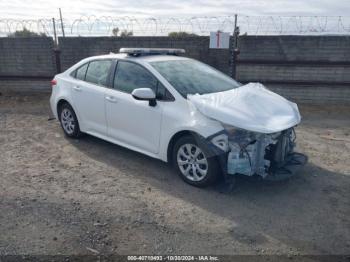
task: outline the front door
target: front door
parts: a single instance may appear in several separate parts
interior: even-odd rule
[[[155,91],[157,87],[158,81],[147,69],[135,63],[124,61],[119,61],[116,70],[113,82],[113,88],[105,90],[106,113],[108,132],[108,136],[120,142],[140,150],[155,154],[159,152],[159,141],[162,112],[162,104],[158,103],[155,107],[150,106],[148,101],[140,101],[133,98],[131,92],[137,88],[150,88]]]

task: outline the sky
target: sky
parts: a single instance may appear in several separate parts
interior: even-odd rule
[[[108,16],[158,17],[170,17],[213,16],[232,15],[236,13],[247,15],[276,15],[287,16],[291,15],[320,16],[350,16],[350,0],[121,0],[51,0],[0,0],[0,20],[9,18],[22,19],[36,19],[58,17],[58,8],[61,7],[64,18],[69,19],[76,19],[83,15]]]

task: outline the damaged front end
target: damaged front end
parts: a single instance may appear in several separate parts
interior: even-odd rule
[[[294,174],[296,170],[306,163],[307,157],[299,153],[294,152],[295,142],[295,136],[294,127],[300,123],[301,119],[297,104],[296,104],[269,90],[259,83],[251,83],[226,91],[201,95],[197,94],[188,96],[190,102],[200,113],[209,118],[218,121],[222,124],[224,129],[218,133],[213,135],[207,139],[212,148],[212,152],[219,157],[224,174],[228,177],[237,174],[241,174],[249,176],[257,175],[265,179],[278,180],[282,180],[288,178]]]
[[[294,152],[295,143],[296,137],[294,128],[290,128],[276,133],[268,134],[258,133],[235,128],[229,126],[225,126],[225,130],[209,138],[210,142],[216,149],[216,153],[219,157],[223,172],[227,176],[239,174],[250,176],[257,175],[267,180],[283,180],[290,177],[302,166],[307,162],[307,157],[302,154]]]

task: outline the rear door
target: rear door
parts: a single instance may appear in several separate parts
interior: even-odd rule
[[[163,108],[164,104],[159,103],[154,107],[150,106],[148,101],[143,101],[137,100],[132,97],[131,92],[136,88],[150,88],[156,92],[159,81],[147,69],[140,65],[129,61],[118,61],[114,77],[112,88],[106,90],[105,96],[106,100],[106,114],[108,129],[108,136],[120,142],[141,150],[154,154],[158,153],[159,147],[159,142],[160,130]]]
[[[81,124],[84,126],[84,131],[97,134],[106,135],[107,133],[105,110],[105,101],[104,94],[105,90],[108,85],[108,81],[112,62],[112,60],[93,60],[76,70],[76,79],[72,87],[73,99],[75,107],[79,115]]]

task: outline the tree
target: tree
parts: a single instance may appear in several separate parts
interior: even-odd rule
[[[133,32],[132,31],[124,30],[120,32],[120,31],[118,27],[114,28],[113,27],[112,33],[114,37],[118,37],[118,36],[122,37],[126,37],[133,36]],[[119,34],[120,33],[120,36]]]
[[[119,28],[117,27],[115,28],[113,28],[112,32],[113,36],[118,36],[119,30]]]
[[[18,30],[13,33],[8,34],[8,37],[46,37],[46,35],[45,33],[41,33],[39,34],[35,32],[29,30],[25,27],[24,26],[23,30]]]
[[[172,32],[168,33],[168,36],[171,37],[191,37],[198,36],[197,34],[184,32],[185,31],[181,31],[177,32]]]
[[[133,36],[133,32],[131,31],[123,30],[120,35],[122,37],[126,37]]]

